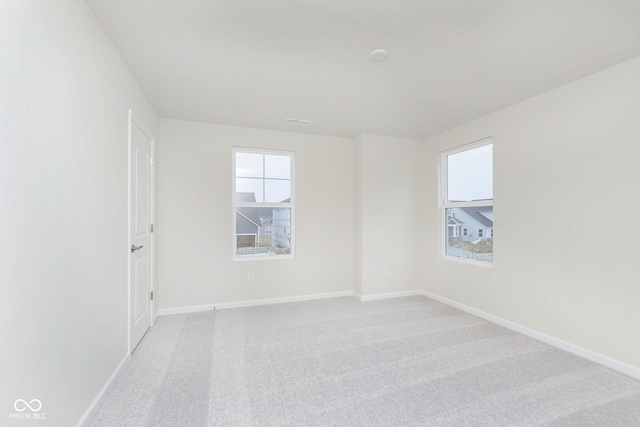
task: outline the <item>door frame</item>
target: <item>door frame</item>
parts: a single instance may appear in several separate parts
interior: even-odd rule
[[[130,249],[132,244],[131,237],[132,225],[131,223],[132,211],[131,198],[132,176],[131,172],[132,166],[132,138],[133,126],[135,126],[150,140],[152,164],[151,171],[151,192],[150,221],[154,226],[154,230],[151,234],[149,253],[150,261],[150,292],[154,292],[155,286],[155,187],[155,152],[156,140],[154,136],[151,132],[134,113],[132,109],[128,110],[128,150],[127,155],[128,159],[127,182],[127,244],[126,248],[127,258],[127,344],[129,359],[133,350],[131,347],[132,325],[132,311],[131,290],[132,286],[131,279],[131,271],[132,265],[130,253]],[[154,314],[155,310],[155,292],[154,299],[150,299],[150,328],[153,327],[155,318]]]

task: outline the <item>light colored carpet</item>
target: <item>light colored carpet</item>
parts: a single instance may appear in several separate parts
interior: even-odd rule
[[[640,426],[640,381],[424,297],[411,297],[362,303],[350,297],[161,317],[139,346],[86,424],[90,426],[523,426],[540,425],[569,426]]]

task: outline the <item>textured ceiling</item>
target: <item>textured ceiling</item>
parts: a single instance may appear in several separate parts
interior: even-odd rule
[[[640,55],[640,0],[198,0],[87,0],[161,117],[351,137],[363,133],[423,138]],[[378,63],[369,59],[369,51],[380,47],[389,50],[388,60]],[[284,124],[285,117],[315,121],[310,128]]]

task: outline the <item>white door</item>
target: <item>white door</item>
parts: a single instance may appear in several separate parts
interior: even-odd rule
[[[130,243],[129,252],[130,262],[129,266],[130,276],[130,350],[133,351],[151,325],[152,317],[151,311],[153,259],[152,218],[153,194],[152,152],[153,138],[132,116],[130,122],[130,177],[129,181],[130,189]]]

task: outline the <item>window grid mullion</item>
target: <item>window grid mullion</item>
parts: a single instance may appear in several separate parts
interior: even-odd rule
[[[262,191],[263,198],[262,202],[265,202],[266,198],[266,173],[266,157],[263,153],[262,157],[263,163],[263,172],[262,176],[263,192]]]
[[[236,176],[236,178],[245,179],[264,180],[268,180],[266,179],[272,180],[287,181],[291,181],[291,179],[287,178],[270,178],[252,177]]]
[[[262,203],[252,202],[237,202],[233,204],[236,207],[244,207],[267,208],[292,208],[293,204],[288,203],[284,204],[278,203],[270,203],[266,202]]]
[[[445,208],[449,208],[472,207],[484,207],[493,206],[493,201],[489,202],[484,201],[482,202],[449,202],[445,201],[443,204],[444,209]]]

